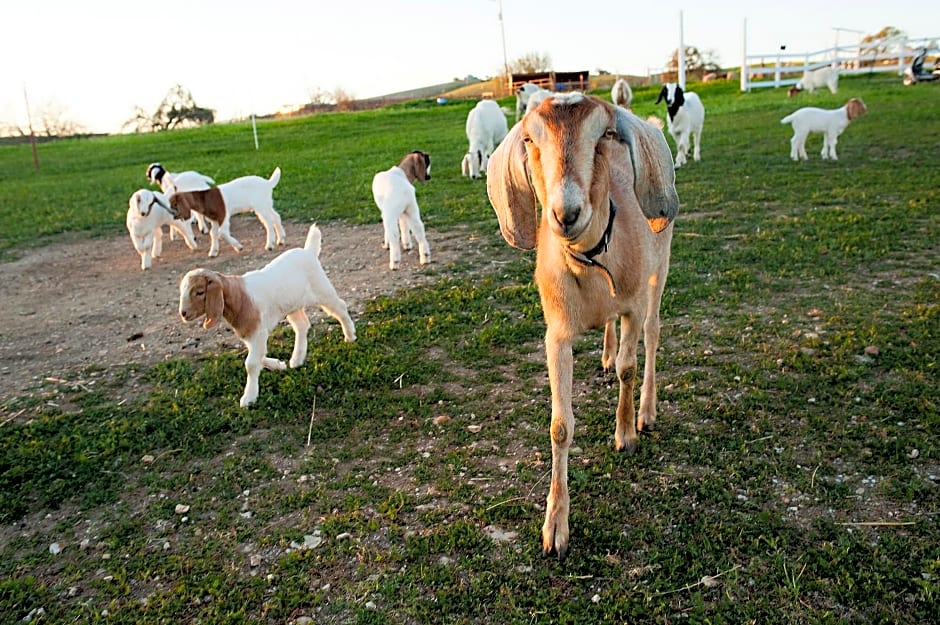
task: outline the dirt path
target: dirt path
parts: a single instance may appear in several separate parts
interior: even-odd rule
[[[199,237],[200,250],[190,252],[181,241],[164,241],[164,253],[146,273],[140,269],[139,258],[127,236],[53,244],[30,251],[21,260],[0,264],[0,399],[39,391],[60,379],[75,382],[87,366],[119,369],[130,363],[151,364],[165,359],[243,347],[228,327],[204,331],[199,324],[184,325],[177,315],[178,283],[185,271],[200,266],[228,273],[240,273],[263,266],[279,253],[264,251],[264,230],[252,216],[239,217],[233,221],[232,233],[246,246],[240,255],[224,244],[218,258],[207,258],[208,236]],[[321,260],[328,275],[356,321],[366,301],[375,296],[434,281],[448,262],[473,252],[472,235],[460,231],[428,234],[434,263],[422,269],[418,264],[416,251],[404,254],[400,271],[388,271],[388,252],[381,247],[381,225],[353,226],[332,223],[322,225],[323,241]],[[290,247],[302,245],[309,224],[285,223]],[[312,320],[322,313],[310,310]]]

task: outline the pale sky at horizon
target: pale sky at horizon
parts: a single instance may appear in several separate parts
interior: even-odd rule
[[[504,61],[497,0],[352,0],[346,3],[292,0],[204,0],[145,2],[110,0],[15,0],[3,8],[4,25],[0,45],[0,124],[26,127],[25,89],[34,119],[45,109],[95,132],[117,132],[138,106],[151,113],[175,83],[190,90],[199,106],[215,109],[218,121],[273,112],[282,106],[307,102],[313,92],[342,90],[358,99],[441,83],[471,75],[483,78],[499,74]],[[745,18],[749,53],[773,53],[786,44],[788,52],[810,52],[853,42],[886,26],[895,26],[913,38],[940,36],[940,5],[930,1],[797,0],[769,3],[736,1],[635,3],[609,0],[502,0],[507,60],[532,52],[549,55],[556,71],[600,70],[644,76],[649,69],[661,67],[678,44],[679,14],[683,14],[685,43],[715,53],[723,66],[741,64]]]

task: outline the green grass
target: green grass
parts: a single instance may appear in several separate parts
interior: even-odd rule
[[[589,333],[575,347],[576,444],[570,465],[572,544],[564,563],[541,557],[539,535],[550,464],[548,383],[541,351],[542,319],[531,277],[533,258],[503,244],[482,186],[459,177],[468,102],[418,102],[382,110],[261,123],[257,152],[248,125],[229,125],[161,134],[64,141],[40,145],[41,170],[34,172],[28,146],[0,146],[0,256],[9,259],[68,237],[122,236],[126,202],[150,160],[202,171],[219,180],[283,167],[276,203],[285,219],[376,223],[369,190],[372,175],[412,148],[431,152],[434,181],[418,190],[431,233],[467,226],[498,263],[489,272],[465,262],[438,268],[438,283],[370,300],[358,320],[359,341],[347,346],[335,325],[318,331],[305,367],[279,375],[263,374],[257,408],[237,408],[243,377],[240,353],[224,353],[201,361],[173,360],[125,375],[149,390],[130,403],[118,401],[118,388],[64,389],[66,410],[29,396],[10,399],[3,412],[24,412],[0,427],[0,612],[13,623],[42,607],[46,623],[286,623],[305,615],[325,623],[931,623],[940,619],[940,462],[937,355],[940,351],[940,191],[938,93],[930,84],[904,89],[895,75],[843,79],[838,93],[787,99],[781,89],[741,94],[730,84],[695,86],[708,108],[701,160],[677,172],[681,204],[663,308],[658,429],[629,457],[611,449],[617,383],[599,372],[600,335]],[[839,138],[839,162],[819,160],[820,137],[811,138],[809,163],[788,161],[790,130],[778,121],[797,105],[837,106],[858,94],[870,109]],[[660,113],[654,87],[634,90],[637,114]],[[270,349],[289,352],[290,335],[281,329]],[[314,550],[295,549],[307,534],[323,540]],[[313,442],[305,444],[314,400]],[[57,557],[47,549],[56,540],[66,547]]]

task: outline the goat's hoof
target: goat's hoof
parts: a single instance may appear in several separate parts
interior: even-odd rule
[[[568,552],[568,539],[567,534],[563,537],[558,536],[558,530],[550,531],[546,528],[543,532],[542,550],[543,556],[548,557],[555,556],[559,561],[563,561],[566,557]]]
[[[636,452],[637,446],[637,442],[635,438],[634,439],[625,441],[619,441],[615,442],[615,448],[617,452],[628,454],[632,454]]]

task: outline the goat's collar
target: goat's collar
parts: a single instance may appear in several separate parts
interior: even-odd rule
[[[155,195],[154,194],[153,198],[147,207],[146,211],[144,214],[145,217],[150,215],[154,205],[155,204],[161,205],[159,201]]]
[[[609,216],[607,225],[601,239],[596,245],[586,252],[579,252],[566,245],[566,250],[573,260],[585,266],[595,268],[602,272],[607,280],[610,291],[612,297],[616,297],[616,289],[612,275],[606,266],[594,259],[595,257],[607,251],[611,237],[615,218],[618,209],[611,198],[609,201]]]
[[[158,196],[154,195],[145,212],[143,216],[149,216],[153,208],[154,204],[159,206],[171,214],[175,218],[178,216],[158,198]]]

